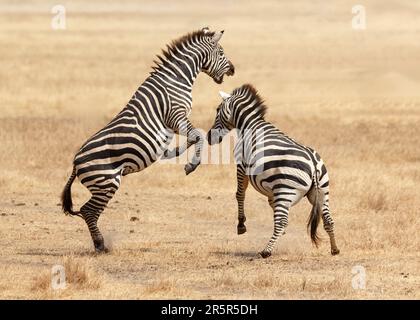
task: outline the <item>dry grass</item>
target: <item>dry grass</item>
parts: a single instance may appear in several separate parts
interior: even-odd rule
[[[97,5],[71,0],[64,2],[68,10],[67,31],[50,30],[50,2],[0,4],[0,36],[2,63],[0,69],[0,193],[0,297],[7,299],[166,298],[226,298],[309,299],[420,298],[419,251],[420,115],[418,52],[417,41],[420,25],[415,15],[420,5],[408,0],[385,4],[379,0],[365,1],[368,12],[368,29],[362,33],[350,29],[352,0],[326,7],[320,2],[227,2],[200,4],[192,0],[181,6],[174,3],[121,1],[117,6],[107,2]],[[79,145],[119,111],[148,73],[155,55],[170,39],[206,25],[227,30],[221,44],[236,66],[237,74],[219,87],[204,75],[200,75],[194,88],[194,104],[191,120],[200,128],[209,129],[218,101],[217,90],[227,91],[246,82],[253,82],[268,103],[268,119],[297,140],[317,149],[327,164],[331,180],[331,203],[341,255],[331,258],[326,234],[318,251],[311,244],[304,225],[311,207],[305,200],[291,210],[289,227],[269,260],[258,259],[255,253],[262,249],[272,232],[272,214],[266,200],[250,188],[247,194],[246,206],[248,234],[236,236],[235,170],[233,165],[203,165],[192,176],[184,177],[183,165],[156,164],[141,173],[125,177],[120,189],[98,223],[113,252],[95,257],[86,225],[81,219],[66,217],[60,212],[59,195],[71,170],[71,160]],[[68,287],[58,292],[50,289],[52,265],[65,264]],[[362,265],[366,271],[366,290],[352,289],[352,267]],[[75,207],[86,201],[88,193],[77,181],[72,188]]]
[[[99,290],[103,282],[103,277],[97,274],[95,270],[91,267],[90,263],[85,260],[69,256],[71,257],[64,257],[63,263],[59,265],[64,267],[65,275],[65,288],[59,289],[54,289],[52,286],[52,279],[53,277],[51,268],[33,277],[33,283],[31,289],[39,298],[49,298],[62,297],[72,292],[81,290],[86,291]]]

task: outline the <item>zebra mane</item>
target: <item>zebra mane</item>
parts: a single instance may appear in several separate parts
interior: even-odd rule
[[[245,84],[240,87],[234,90],[232,94],[233,95],[244,96],[248,96],[252,98],[253,103],[253,107],[257,112],[257,114],[263,118],[263,120],[267,111],[267,108],[264,102],[264,101],[258,93],[258,92],[255,88],[255,87],[250,84]],[[247,105],[244,105],[240,107],[243,109],[247,108]]]
[[[155,66],[151,66],[154,71],[158,71],[161,66],[165,64],[169,60],[170,60],[173,55],[173,53],[177,51],[182,49],[182,45],[189,42],[195,41],[200,38],[206,36],[210,37],[214,36],[215,32],[206,31],[202,30],[198,30],[187,34],[177,39],[172,41],[170,44],[166,45],[166,49],[162,49],[162,55],[157,54],[158,61],[154,60]]]

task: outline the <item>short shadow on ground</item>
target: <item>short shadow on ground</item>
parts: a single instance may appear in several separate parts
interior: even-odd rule
[[[78,250],[58,249],[54,250],[36,249],[30,249],[26,251],[24,251],[18,252],[18,255],[39,256],[61,257],[66,256],[77,256],[81,257],[88,256],[94,256],[99,255],[92,249],[84,249],[82,248]]]
[[[228,251],[213,251],[210,253],[219,256],[233,257],[246,258],[259,258],[259,256],[257,252],[253,251],[244,251],[240,252]]]

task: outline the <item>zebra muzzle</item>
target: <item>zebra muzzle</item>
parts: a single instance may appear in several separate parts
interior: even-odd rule
[[[213,130],[212,129],[208,131],[206,139],[209,145],[212,145],[213,144],[212,133]]]
[[[235,68],[233,64],[229,61],[229,67],[230,67],[228,71],[226,73],[227,76],[233,76],[235,72]]]
[[[223,139],[223,135],[221,133],[219,129],[210,129],[207,134],[207,136],[206,138],[209,145],[212,145],[217,143],[221,143]]]

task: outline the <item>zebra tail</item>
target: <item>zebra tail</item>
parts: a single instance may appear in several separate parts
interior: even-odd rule
[[[67,183],[64,188],[61,196],[62,208],[63,211],[67,216],[68,214],[73,215],[81,215],[77,212],[73,212],[73,206],[71,194],[71,186],[75,179],[76,175],[76,168],[74,167],[71,175]]]
[[[307,227],[310,231],[310,235],[312,243],[317,247],[320,241],[320,239],[317,233],[317,229],[322,215],[322,208],[324,200],[324,196],[323,192],[319,186],[318,175],[316,172],[315,177],[315,182],[314,186],[315,190],[313,207],[312,207],[310,215],[308,220]]]

